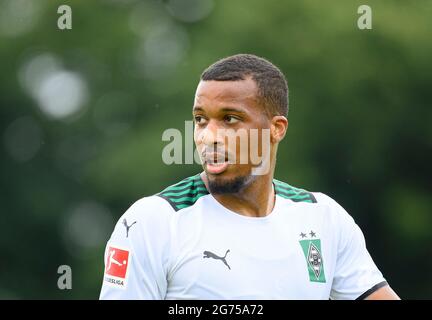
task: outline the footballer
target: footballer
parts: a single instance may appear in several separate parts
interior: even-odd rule
[[[288,126],[288,88],[286,78],[279,69],[266,59],[249,54],[239,54],[217,61],[203,72],[195,94],[193,109],[195,145],[202,161],[203,172],[186,178],[156,194],[138,200],[125,212],[116,225],[105,250],[105,269],[100,299],[347,299],[399,299],[375,264],[367,250],[362,232],[351,216],[335,201],[325,194],[297,188],[274,178],[278,146],[285,136]],[[261,138],[264,132],[268,133],[268,156],[258,164],[252,161],[241,161],[241,146],[228,138],[228,133],[245,132],[250,137],[254,129]],[[251,149],[264,153],[264,142],[259,144],[248,143]],[[266,161],[268,170],[257,170]]]

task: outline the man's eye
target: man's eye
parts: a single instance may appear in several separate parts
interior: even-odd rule
[[[200,116],[195,116],[194,119],[195,119],[195,123],[198,124],[203,124],[205,121],[204,117]]]
[[[233,116],[225,116],[224,120],[228,123],[231,124],[238,123],[236,122],[240,121],[239,119]]]

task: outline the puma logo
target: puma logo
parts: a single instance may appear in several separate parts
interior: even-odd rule
[[[221,257],[209,251],[204,251],[203,254],[203,258],[212,258],[217,260],[221,260],[228,268],[230,271],[231,269],[226,260],[226,256],[230,252],[229,248],[226,252],[224,257]]]
[[[123,219],[123,225],[125,226],[126,230],[126,237],[128,238],[129,229],[137,222],[135,221],[130,225],[127,224],[127,220],[125,219]]]

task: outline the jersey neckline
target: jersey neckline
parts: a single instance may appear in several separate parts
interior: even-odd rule
[[[215,203],[215,205],[219,207],[222,211],[237,219],[240,219],[245,221],[258,222],[262,222],[269,221],[273,219],[278,215],[281,198],[276,194],[275,184],[272,180],[273,191],[275,194],[275,202],[274,206],[272,210],[268,215],[261,217],[253,217],[244,215],[240,213],[234,211],[226,207],[217,200],[208,189],[207,191],[209,192],[207,196],[211,199],[211,201]],[[200,180],[204,182],[201,177],[201,174],[198,174]]]

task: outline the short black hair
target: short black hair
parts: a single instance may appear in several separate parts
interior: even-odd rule
[[[288,88],[287,81],[283,73],[276,66],[266,59],[250,54],[238,54],[221,59],[210,66],[201,74],[201,80],[206,81],[212,80],[221,81],[231,81],[244,80],[249,76],[256,82],[258,89],[258,98],[270,116],[279,115],[288,116]]]

